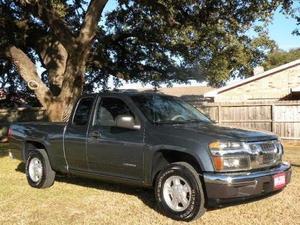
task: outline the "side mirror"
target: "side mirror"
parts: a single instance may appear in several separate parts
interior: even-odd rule
[[[118,117],[117,115],[116,122],[116,127],[131,129],[139,130],[141,127],[140,125],[136,125],[135,122],[134,118],[132,116],[128,115],[119,115]]]

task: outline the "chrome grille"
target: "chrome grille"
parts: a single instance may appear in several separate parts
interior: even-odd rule
[[[271,143],[269,142],[265,142],[267,143],[260,143],[259,145],[262,151],[262,152],[267,153],[276,153],[277,149],[275,144],[271,142]]]
[[[271,153],[267,153],[265,154],[264,154],[261,156],[262,160],[261,164],[270,164],[274,163],[275,158],[276,160],[276,155]]]

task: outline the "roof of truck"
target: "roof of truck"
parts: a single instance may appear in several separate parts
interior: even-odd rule
[[[121,90],[105,91],[97,93],[85,94],[84,93],[83,97],[91,96],[106,95],[113,95],[117,96],[120,95],[124,96],[124,95],[128,96],[137,95],[164,95],[166,94],[156,91],[152,90],[142,91],[133,90],[129,89],[131,90]]]

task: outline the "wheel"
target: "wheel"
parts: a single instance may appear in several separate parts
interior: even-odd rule
[[[204,206],[205,200],[202,185],[200,180],[199,175],[196,171],[190,164],[183,162],[177,162],[169,165],[164,169],[160,172],[156,180],[155,189],[155,196],[159,207],[162,212],[169,217],[176,220],[189,221],[198,218],[205,213],[206,210]]]
[[[55,178],[55,171],[52,170],[49,160],[46,153],[44,157],[39,151],[31,151],[28,156],[26,163],[26,175],[29,185],[35,188],[46,188],[52,186],[54,182]]]

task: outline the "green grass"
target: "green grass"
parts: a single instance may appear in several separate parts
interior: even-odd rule
[[[30,188],[27,182],[24,173],[24,165],[17,160],[13,160],[6,156],[0,156],[0,224],[103,224],[183,224],[174,221],[164,216],[157,212],[152,190],[147,190],[85,179],[75,178],[57,177],[55,184],[51,188],[42,190]],[[285,159],[289,161],[293,164],[293,168],[292,183],[280,193],[259,200],[218,209],[210,210],[201,218],[190,224],[231,224],[263,224],[267,225],[274,224],[300,224],[300,147],[288,147],[286,151]]]

